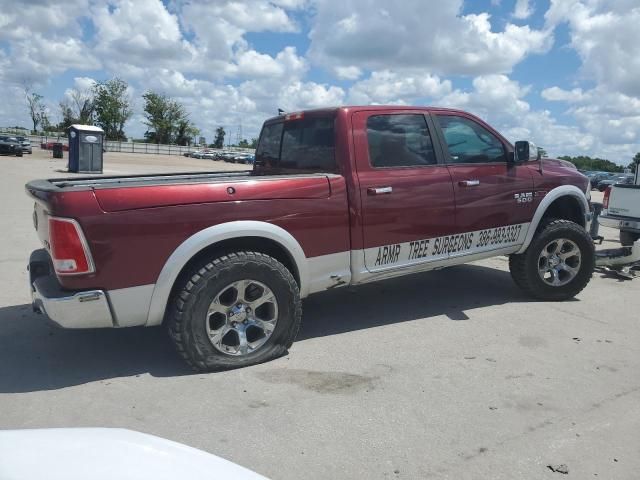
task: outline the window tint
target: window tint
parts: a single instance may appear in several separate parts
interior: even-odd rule
[[[445,138],[448,148],[450,156],[447,163],[473,163],[506,162],[506,157],[504,147],[498,138],[483,127],[475,122],[463,117],[444,115],[438,115],[437,117]]]
[[[280,151],[280,147],[283,128],[283,123],[279,122],[264,126],[260,137],[260,141],[256,151],[256,155],[255,164],[265,167],[273,167],[278,163]]]
[[[256,153],[256,168],[259,173],[282,173],[303,171],[310,172],[332,172],[337,171],[334,150],[334,119],[326,117],[318,117],[292,121],[274,123],[264,126]]]
[[[326,117],[322,118],[311,118],[297,121],[285,122],[281,154],[279,166],[283,169],[290,169],[332,172],[336,170],[334,150],[334,119]]]
[[[380,167],[423,166],[437,164],[431,139],[425,117],[419,114],[401,114],[397,115],[378,115],[369,117],[367,121],[367,132],[371,166]]]

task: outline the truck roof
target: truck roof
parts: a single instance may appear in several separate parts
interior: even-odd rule
[[[410,111],[420,110],[428,112],[429,111],[447,111],[455,113],[468,113],[462,110],[435,106],[422,106],[400,105],[346,105],[342,106],[328,107],[313,109],[308,109],[291,112],[285,112],[284,114],[272,117],[265,121],[269,122],[284,118],[288,115],[292,115],[301,113],[310,114],[321,116],[334,114],[340,110],[346,111],[351,110],[365,111],[369,110],[382,111],[386,110],[391,111],[412,110]]]

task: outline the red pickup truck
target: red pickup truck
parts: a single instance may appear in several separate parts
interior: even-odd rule
[[[538,150],[528,142],[516,142],[515,147],[481,119],[462,111],[437,108],[367,106],[313,110],[267,119],[261,132],[254,165],[251,171],[39,180],[28,183],[25,189],[35,199],[34,224],[45,248],[32,253],[29,266],[34,307],[67,328],[150,326],[165,324],[182,357],[196,370],[210,371],[259,363],[283,354],[295,339],[301,320],[301,299],[316,292],[431,270],[498,255],[509,255],[512,278],[527,293],[542,300],[563,300],[574,296],[588,284],[594,267],[594,246],[585,229],[589,220],[589,181],[567,162],[539,158]]]

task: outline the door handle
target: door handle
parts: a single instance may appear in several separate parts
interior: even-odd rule
[[[474,180],[468,180],[460,181],[458,182],[459,186],[467,187],[478,186],[480,183],[480,181],[476,179],[472,179]]]
[[[383,187],[371,187],[367,188],[367,191],[368,195],[375,195],[388,194],[392,193],[392,187],[390,186],[387,186]]]

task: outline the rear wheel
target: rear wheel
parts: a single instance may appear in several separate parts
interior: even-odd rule
[[[509,263],[511,274],[516,284],[528,294],[538,299],[556,301],[565,300],[573,297],[585,288],[591,278],[595,264],[595,252],[592,240],[584,228],[572,222],[565,220],[555,220],[544,225],[536,235],[524,254],[510,256]]]
[[[179,288],[168,311],[166,322],[171,336],[179,352],[191,367],[199,371],[214,371],[242,367],[264,362],[283,355],[294,341],[301,323],[301,304],[297,283],[289,271],[279,262],[273,258],[259,252],[236,252],[221,256],[195,269]]]

